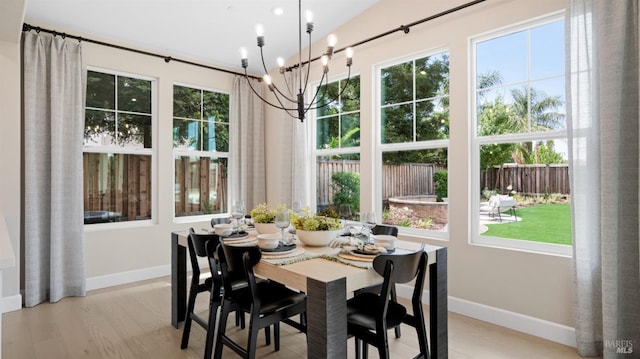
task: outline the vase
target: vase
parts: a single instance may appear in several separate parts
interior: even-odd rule
[[[342,232],[342,229],[325,231],[306,231],[298,229],[297,228],[296,233],[300,241],[307,246],[317,247],[326,246]]]

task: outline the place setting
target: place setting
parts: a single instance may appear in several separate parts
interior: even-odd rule
[[[257,243],[262,252],[263,258],[270,259],[287,258],[297,256],[305,252],[304,248],[298,247],[294,242],[291,235],[286,230],[290,224],[289,212],[286,209],[277,211],[275,215],[275,226],[280,229],[280,233],[264,234],[257,235]]]

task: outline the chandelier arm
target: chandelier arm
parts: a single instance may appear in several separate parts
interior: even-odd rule
[[[282,107],[272,103],[267,100],[256,91],[252,85],[246,73],[246,68],[245,70],[245,77],[253,93],[261,100],[265,103],[275,108],[280,109],[287,111],[295,111],[296,109],[285,108],[283,105]]]
[[[263,50],[263,46],[259,46],[260,50],[261,61],[262,63],[265,74],[266,75],[268,75],[268,70],[267,70],[264,58]]]
[[[349,65],[349,70],[347,79],[345,84],[337,95],[336,97],[335,97],[329,101],[323,103],[322,105],[309,108],[309,109],[313,110],[325,107],[329,105],[331,103],[337,100],[341,97],[343,93],[349,85],[351,79],[350,75],[351,71],[351,67]]]
[[[275,91],[276,92],[280,94],[283,98],[292,103],[296,103],[298,101],[289,97],[285,94],[273,83],[271,84]],[[285,82],[286,84],[286,81]]]
[[[317,97],[321,90],[322,86],[322,82],[325,81],[325,88],[328,84],[328,77],[325,71],[323,73],[322,77],[320,81],[320,85],[314,95],[313,99],[310,101],[308,106],[304,109],[305,114],[311,109],[315,109],[325,107],[329,104],[328,103],[322,104],[324,105],[312,107],[316,101]]]
[[[280,109],[285,110],[286,113],[293,118],[299,118],[299,116],[297,116],[293,115],[290,111],[296,111],[297,113],[297,108],[293,109],[286,108],[278,96],[274,91],[274,95],[276,99],[280,105],[280,107],[276,106],[275,107]]]
[[[286,77],[286,71],[284,71],[281,73],[284,82],[287,88],[287,90],[289,94],[293,94],[292,88],[288,81]]]

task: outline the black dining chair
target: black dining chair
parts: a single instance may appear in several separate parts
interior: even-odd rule
[[[219,302],[222,284],[216,267],[210,268],[210,273],[203,273],[199,264],[198,259],[208,257],[206,247],[208,242],[216,246],[219,242],[219,236],[212,234],[197,234],[192,227],[189,231],[188,242],[189,255],[192,271],[192,277],[190,286],[188,302],[181,343],[181,349],[187,348],[189,340],[192,322],[194,321],[208,331],[210,321],[213,313],[214,323],[215,321],[215,311],[217,311],[217,305],[213,305]],[[194,312],[197,295],[204,292],[209,293],[209,319],[207,320]],[[212,350],[211,340],[207,340],[205,346],[205,358],[210,358]],[[213,332],[210,339],[213,339]],[[209,332],[207,332],[207,337],[209,336]]]
[[[372,228],[371,233],[374,235],[390,235],[396,237],[398,236],[398,227],[390,225],[377,224]],[[355,295],[363,291],[368,291],[379,292],[381,288],[381,285],[374,286],[355,291]],[[397,297],[395,285],[391,287],[390,297],[392,301],[397,302]],[[400,325],[394,329],[396,338],[401,338],[401,330]]]
[[[280,346],[279,329],[279,323],[284,322],[306,333],[306,328],[288,318],[306,313],[306,295],[292,290],[279,283],[267,280],[263,281],[257,281],[252,268],[261,260],[261,250],[257,247],[237,247],[220,244],[217,251],[224,287],[223,296],[216,340],[214,358],[222,359],[223,346],[227,346],[245,359],[255,359],[257,336],[259,330],[274,325],[274,347],[277,352]],[[246,348],[242,347],[226,335],[226,324],[228,316],[231,312],[239,310],[249,314],[250,320],[248,338]],[[246,287],[234,291],[229,284],[242,280],[246,281]]]
[[[405,254],[382,254],[374,258],[373,263],[374,270],[383,276],[384,280],[379,293],[363,291],[347,301],[347,315],[348,335],[355,337],[356,357],[360,359],[360,347],[362,343],[362,355],[366,359],[368,355],[368,344],[377,347],[381,359],[389,359],[389,352],[387,330],[398,327],[403,323],[411,326],[416,329],[420,350],[418,357],[425,359],[429,358],[428,347],[422,302],[422,296],[427,260],[427,253],[422,249],[416,252]],[[407,314],[407,309],[402,305],[390,299],[391,288],[397,283],[407,283],[415,279],[412,301],[413,314]]]

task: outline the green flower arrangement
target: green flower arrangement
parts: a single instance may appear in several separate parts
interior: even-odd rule
[[[293,213],[290,213],[291,220],[291,224],[297,229],[307,231],[327,231],[336,230],[342,228],[341,222],[339,219],[320,215],[312,215],[307,207],[303,211],[302,215],[299,216]]]
[[[275,209],[271,209],[266,203],[262,203],[258,205],[258,206],[251,210],[251,218],[254,223],[275,223],[275,215],[278,210],[286,209],[286,205],[282,204],[277,205]]]

